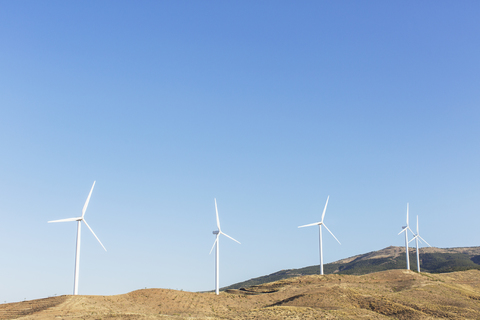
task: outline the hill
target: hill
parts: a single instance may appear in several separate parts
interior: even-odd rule
[[[66,296],[6,304],[0,304],[0,319],[84,319],[89,320],[100,319],[273,319],[381,319],[480,319],[480,270],[474,270],[437,274],[420,273],[404,270],[389,270],[360,276],[354,275],[332,274],[323,276],[313,275],[291,278],[238,290],[228,290],[217,296],[209,292],[198,293],[159,289],[147,289],[114,296]]]
[[[384,249],[354,256],[324,265],[324,274],[342,274],[359,275],[386,270],[399,269],[406,269],[405,248],[401,247],[390,246]],[[480,247],[474,247],[452,248],[445,249],[430,247],[420,249],[421,272],[438,273],[476,269],[480,270]],[[252,286],[288,278],[307,275],[319,274],[319,266],[315,265],[299,269],[292,269],[282,270],[268,275],[255,278],[222,288],[222,290],[235,289]],[[409,253],[411,270],[416,271],[416,248],[410,248]]]

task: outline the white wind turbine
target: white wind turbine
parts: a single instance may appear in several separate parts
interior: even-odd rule
[[[61,219],[61,220],[48,221],[48,223],[63,222],[73,221],[77,221],[77,230],[76,253],[75,264],[74,285],[74,295],[78,295],[78,288],[79,270],[80,250],[81,228],[81,222],[83,221],[104,249],[106,252],[106,249],[101,242],[84,218],[85,213],[92,193],[95,184],[95,180],[91,189],[87,199],[82,210],[82,214],[80,217],[74,218]]]
[[[328,228],[323,222],[328,202],[329,198],[329,196],[328,195],[327,199],[322,216],[322,218],[320,222],[305,225],[297,227],[299,228],[317,225],[319,226],[319,235],[320,265],[320,274],[322,275],[324,274],[323,269],[323,261],[322,242],[322,225],[326,228],[339,244],[341,244],[340,242]]]
[[[215,292],[217,296],[219,293],[219,235],[222,234],[240,244],[240,242],[229,236],[221,231],[216,200],[216,199],[215,197],[215,202],[216,218],[218,230],[213,232],[216,236],[214,243],[210,252],[210,255],[216,244],[216,269],[215,288]]]
[[[413,234],[415,233],[410,229],[409,224],[409,205],[407,202],[407,211],[406,226],[402,226],[402,231],[397,234],[399,235],[403,232],[405,232],[405,240],[406,254],[406,258],[407,270],[410,270],[409,251],[408,242],[409,244],[408,235],[408,229]]]
[[[417,217],[417,227],[415,236],[410,241],[410,242],[414,240],[416,241],[416,246],[417,264],[417,271],[420,272],[420,266],[419,251],[419,247],[418,245],[419,241],[423,241],[424,242],[429,246],[431,247],[426,240],[425,240],[419,235],[419,231],[418,214]]]

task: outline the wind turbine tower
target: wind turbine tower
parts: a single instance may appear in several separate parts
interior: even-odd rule
[[[416,233],[414,237],[414,238],[411,239],[410,242],[414,240],[416,241],[416,247],[417,265],[417,271],[420,272],[420,268],[419,249],[419,242],[422,241],[426,243],[427,245],[431,247],[419,234],[419,230],[418,215],[417,216],[417,224]]]
[[[88,224],[84,218],[85,213],[95,184],[95,180],[82,210],[82,214],[80,217],[74,218],[61,219],[61,220],[48,221],[48,223],[64,222],[73,221],[77,221],[77,229],[76,252],[75,264],[74,279],[74,290],[73,294],[76,295],[78,294],[79,267],[80,255],[80,251],[81,229],[81,222],[83,221],[104,249],[106,252],[106,249],[101,242],[92,229]]]
[[[217,226],[218,230],[212,232],[217,236],[210,252],[210,255],[215,245],[216,247],[216,265],[215,272],[216,270],[215,283],[215,292],[217,296],[219,293],[219,238],[220,234],[221,234],[227,237],[240,244],[240,242],[238,241],[226,234],[221,231],[218,213],[216,198],[215,199],[215,204],[216,216]]]
[[[328,203],[329,197],[328,195],[327,199],[323,212],[322,217],[320,222],[304,225],[297,227],[299,228],[318,225],[319,229],[319,243],[320,263],[320,274],[322,275],[324,274],[323,265],[323,258],[322,237],[322,226],[326,228],[326,229],[335,239],[339,244],[341,244],[340,242],[328,228],[323,221],[325,216],[326,210]]]
[[[413,234],[415,233],[410,229],[409,224],[409,205],[407,202],[407,209],[406,226],[402,226],[402,231],[397,234],[399,235],[403,232],[405,232],[405,242],[406,254],[406,258],[407,270],[410,270],[409,251],[408,242],[409,244],[408,235],[408,229]]]

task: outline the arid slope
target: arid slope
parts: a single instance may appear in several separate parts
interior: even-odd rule
[[[127,294],[112,296],[66,296],[0,305],[0,319],[141,319],[348,319],[445,319],[480,319],[480,271],[474,270],[441,274],[421,274],[404,270],[390,270],[361,276],[343,275],[313,275],[287,279],[239,290],[230,290],[217,296],[212,293],[197,293],[158,289],[139,290]]]

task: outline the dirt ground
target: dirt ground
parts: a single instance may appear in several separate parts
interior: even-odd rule
[[[230,290],[217,296],[213,293],[198,293],[161,289],[147,289],[114,296],[64,296],[6,304],[0,304],[0,319],[172,319],[480,319],[480,271],[474,270],[442,274],[417,273],[405,270],[390,270],[361,276],[339,275],[315,275],[292,278],[239,290]]]

